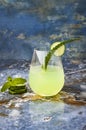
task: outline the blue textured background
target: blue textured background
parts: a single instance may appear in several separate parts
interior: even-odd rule
[[[47,44],[51,44],[56,41],[62,40],[74,37],[82,37],[82,41],[74,44],[68,45],[67,46],[67,50],[64,57],[67,59],[73,58],[78,59],[85,59],[86,51],[86,42],[85,44],[86,38],[85,39],[86,31],[86,0],[52,0],[23,0],[0,0],[0,59],[16,59],[21,60],[19,59],[31,60],[32,55],[34,48],[41,48],[41,47],[46,45]]]

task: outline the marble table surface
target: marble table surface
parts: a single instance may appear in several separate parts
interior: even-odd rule
[[[72,69],[71,71],[67,70],[67,68],[65,68],[65,83],[64,87],[60,93],[55,96],[51,97],[41,97],[33,93],[29,87],[29,85],[27,85],[28,89],[28,92],[24,94],[20,95],[11,95],[7,92],[3,93],[0,93],[0,130],[49,130],[76,130],[86,130],[86,69],[84,68],[77,70]],[[6,79],[9,75],[13,77],[21,77],[19,76],[26,78],[29,82],[28,74],[29,76],[29,62],[25,61],[12,61],[6,62],[5,60],[5,62],[0,68],[0,85],[2,85],[6,80]]]

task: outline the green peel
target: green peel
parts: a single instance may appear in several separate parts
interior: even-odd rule
[[[74,38],[72,39],[71,39],[63,41],[59,44],[49,51],[45,58],[45,64],[41,67],[44,68],[46,70],[49,62],[52,56],[57,49],[63,45],[76,41],[81,39],[79,38]]]

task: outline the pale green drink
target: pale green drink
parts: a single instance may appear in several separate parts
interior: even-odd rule
[[[57,66],[49,65],[47,69],[47,70],[42,69],[42,67],[40,66],[31,66],[30,68],[29,79],[29,83],[31,88],[36,94],[44,96],[52,96],[57,94],[62,88],[64,84],[64,75],[63,68],[61,66]]]

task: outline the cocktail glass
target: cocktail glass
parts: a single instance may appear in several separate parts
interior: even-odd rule
[[[48,52],[46,51],[34,50],[34,51],[31,64],[30,66],[29,77],[29,81],[30,87],[32,90],[34,92],[39,95],[44,96],[51,96],[55,95],[60,92],[64,85],[64,72],[61,60],[61,57],[53,55],[50,60],[46,70],[43,68],[45,57],[46,56]]]

